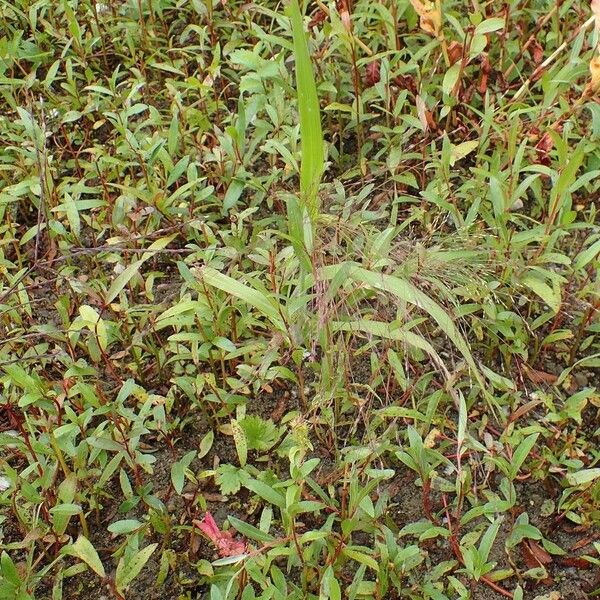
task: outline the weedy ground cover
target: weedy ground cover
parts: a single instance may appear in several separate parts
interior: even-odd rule
[[[547,599],[600,597],[600,222],[597,215],[600,197],[600,6],[599,2],[367,0],[297,3],[194,0],[0,0],[0,558],[0,600],[168,599]]]

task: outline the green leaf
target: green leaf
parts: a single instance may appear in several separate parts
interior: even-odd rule
[[[451,149],[450,162],[450,166],[454,166],[456,162],[467,156],[475,150],[479,145],[479,140],[473,140],[469,141],[463,142],[457,145],[452,145]]]
[[[216,482],[220,488],[221,494],[226,495],[236,494],[239,490],[241,486],[242,478],[240,474],[241,470],[234,466],[229,464],[225,464],[219,466],[216,472]]]
[[[510,464],[512,478],[516,477],[520,469],[526,458],[535,444],[540,433],[535,433],[526,437],[519,445],[513,454]]]
[[[497,518],[488,528],[483,536],[479,546],[479,553],[483,562],[483,563],[487,562],[493,544],[497,536],[502,520],[501,518]]]
[[[460,61],[459,61],[448,69],[445,74],[443,80],[442,85],[442,89],[445,95],[451,95],[457,82],[460,73],[461,67]]]
[[[320,588],[319,600],[341,600],[342,597],[340,585],[336,578],[333,570],[331,566],[328,566],[323,575]]]
[[[272,542],[275,538],[269,534],[251,525],[232,516],[228,516],[228,521],[239,533],[248,538],[261,542]]]
[[[65,547],[63,551],[68,554],[76,557],[85,563],[98,575],[102,578],[106,577],[105,569],[94,547],[88,539],[84,536],[80,536],[74,543],[69,546]]]
[[[574,268],[577,272],[582,269],[593,260],[600,254],[600,239],[598,239],[589,247],[578,254],[574,262]]]
[[[271,419],[266,420],[256,415],[249,415],[238,421],[239,425],[242,429],[249,449],[261,451],[265,451],[271,448],[279,439],[279,431]]]
[[[121,558],[118,564],[116,572],[115,583],[118,591],[122,594],[140,572],[159,544],[155,543],[147,546],[132,556],[130,560],[126,562],[124,557]]]
[[[590,469],[585,469],[572,473],[568,473],[566,477],[569,484],[573,486],[583,485],[594,481],[600,477],[600,468],[592,468]]]
[[[198,458],[203,458],[210,450],[213,444],[214,440],[214,431],[211,429],[205,434],[200,442],[198,456]]]
[[[367,566],[374,570],[375,572],[379,572],[379,566],[376,560],[372,557],[351,547],[345,547],[343,550],[343,554],[347,557]]]
[[[124,520],[120,520],[110,524],[107,529],[110,532],[117,535],[129,534],[142,526],[141,522],[135,519],[128,519]]]
[[[418,306],[432,317],[461,353],[483,389],[485,385],[467,344],[454,323],[454,318],[433,300],[409,281],[396,276],[370,271],[361,267],[355,266],[348,271],[348,276],[358,283],[365,284],[373,288],[392,294],[402,301]],[[330,269],[323,269],[323,275],[333,276],[344,265],[336,265]]]
[[[504,28],[505,24],[505,19],[500,17],[495,17],[484,20],[480,23],[475,29],[474,35],[478,35],[490,33]]]
[[[561,295],[559,289],[554,289],[533,274],[527,274],[521,281],[522,285],[526,286],[547,304],[555,313],[559,311],[561,303]]]
[[[3,551],[0,557],[0,562],[2,577],[15,586],[20,586],[22,582],[21,578],[15,565],[11,558],[6,551]]]
[[[197,456],[197,451],[190,451],[180,460],[172,464],[171,469],[171,480],[174,488],[177,494],[181,494],[185,481],[185,473],[192,461]]]
[[[243,482],[244,487],[245,487],[259,496],[266,501],[282,509],[285,509],[285,501],[284,497],[270,486],[261,481],[254,479],[250,479]]]
[[[258,310],[261,314],[267,318],[281,331],[285,331],[285,326],[282,320],[279,312],[277,303],[268,296],[229,276],[221,273],[210,267],[204,267],[198,270],[201,277],[206,283],[240,299]]]
[[[108,290],[105,301],[108,303],[112,302],[140,269],[142,265],[158,251],[164,249],[178,234],[174,234],[169,236],[161,238],[152,243],[144,253],[141,258],[128,266],[115,279]]]

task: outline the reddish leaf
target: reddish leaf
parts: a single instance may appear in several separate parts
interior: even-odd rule
[[[553,559],[551,555],[541,546],[537,542],[533,540],[528,540],[529,547],[532,553],[538,562],[542,565],[547,565],[552,563]]]
[[[548,166],[551,164],[549,154],[553,147],[553,142],[552,138],[548,132],[545,132],[542,136],[536,146],[537,158],[539,163]]]
[[[319,25],[325,21],[328,15],[319,7],[317,11],[313,15],[309,23],[309,28],[313,29],[312,28]]]
[[[449,61],[451,65],[452,65],[458,62],[462,58],[464,49],[462,44],[455,40],[449,44],[447,51]]]
[[[525,540],[521,545],[521,549],[524,563],[525,563],[528,569],[543,567],[547,564],[539,560],[537,554],[537,550],[532,549],[532,544],[538,545],[531,540]],[[550,585],[554,582],[550,576],[540,581],[544,585]],[[545,552],[542,548],[538,546],[539,550],[545,553]],[[551,556],[549,561],[552,561]]]
[[[578,569],[590,569],[593,565],[589,561],[582,557],[560,557],[559,561],[561,565]]]
[[[571,549],[573,551],[583,548],[589,545],[594,541],[600,537],[600,534],[596,534],[594,535],[588,536],[581,539],[572,546]]]
[[[418,94],[417,93],[417,86],[415,80],[409,75],[403,76],[405,75],[399,75],[393,79],[394,85],[396,85],[401,89],[406,89],[414,95]]]
[[[538,65],[543,61],[544,55],[544,49],[542,45],[535,39],[530,46],[529,51],[532,57],[535,64]]]
[[[533,369],[523,362],[522,366],[524,372],[530,381],[536,385],[543,384],[551,385],[555,383],[558,378],[556,375],[539,370]],[[539,157],[540,148],[545,148],[546,146],[540,146],[545,139],[547,134],[544,134],[536,147]],[[550,148],[552,147],[552,139],[548,134],[548,137]]]
[[[217,525],[211,513],[206,512],[203,521],[194,520],[193,523],[216,547],[221,557],[237,556],[246,552],[246,541],[235,539],[231,531],[221,531]]]
[[[380,66],[379,61],[373,61],[367,65],[366,70],[365,83],[366,87],[371,87],[380,81]]]
[[[486,93],[488,85],[488,79],[490,74],[492,70],[487,53],[482,53],[480,60],[481,74],[477,89],[480,94],[483,95]]]

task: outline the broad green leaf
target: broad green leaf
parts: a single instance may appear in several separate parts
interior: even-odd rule
[[[521,281],[521,283],[532,291],[540,298],[556,313],[560,308],[561,302],[560,289],[554,289],[533,274],[527,274]]]
[[[500,17],[495,17],[484,20],[480,23],[475,29],[474,35],[477,35],[489,33],[502,29],[505,25],[505,19]]]
[[[272,542],[275,538],[271,535],[251,525],[232,516],[228,516],[229,523],[241,534],[247,538],[262,542]]]
[[[487,562],[493,544],[497,536],[500,526],[502,523],[502,518],[497,518],[488,528],[483,536],[479,546],[479,551],[481,558],[484,563]]]
[[[598,239],[590,246],[586,249],[580,252],[577,256],[574,262],[574,268],[577,272],[582,269],[593,260],[600,254],[600,239]]]
[[[600,478],[600,468],[592,468],[590,469],[583,469],[583,470],[567,474],[566,478],[569,484],[573,486],[581,485],[589,483],[596,480],[596,479]]]
[[[516,477],[520,469],[526,458],[535,444],[540,433],[533,433],[525,438],[519,445],[513,454],[510,465],[512,477]]]
[[[328,566],[323,575],[320,588],[319,600],[341,600],[342,597],[340,584],[336,578],[333,570],[331,566]]]
[[[267,318],[281,331],[285,331],[285,326],[280,315],[276,302],[266,295],[227,275],[223,274],[212,268],[208,267],[204,267],[199,270],[201,278],[208,284],[219,289],[244,301],[251,306],[257,309],[261,314]]]
[[[185,481],[185,472],[193,460],[197,455],[197,451],[190,451],[178,461],[172,464],[171,469],[171,480],[174,488],[177,494],[181,494]]]
[[[445,95],[451,95],[454,88],[458,80],[461,68],[460,61],[450,67],[446,72],[444,76],[442,84],[442,89]]]
[[[261,481],[254,479],[250,479],[243,482],[242,485],[268,502],[282,509],[285,509],[285,499],[281,494],[268,485]]]
[[[379,571],[379,566],[374,558],[366,554],[351,547],[345,547],[343,550],[343,554],[347,557],[367,566],[377,572]]]
[[[130,533],[134,531],[142,526],[141,522],[135,519],[125,519],[110,524],[107,529],[110,532],[117,535],[121,535]]]

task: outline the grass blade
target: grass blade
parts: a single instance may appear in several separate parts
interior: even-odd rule
[[[300,191],[301,199],[313,223],[319,211],[318,190],[324,167],[323,138],[320,117],[320,109],[312,65],[309,54],[298,0],[291,0],[289,7],[289,12],[292,29],[296,76],[296,86],[300,124],[302,151],[302,157],[300,171]]]

